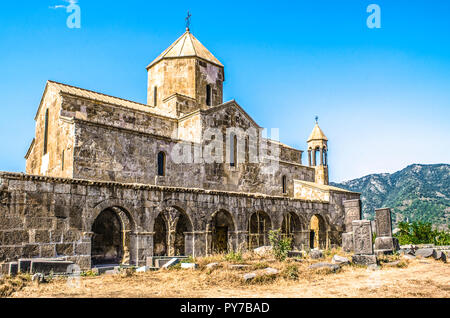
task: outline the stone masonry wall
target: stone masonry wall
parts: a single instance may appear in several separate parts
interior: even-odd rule
[[[107,208],[120,208],[128,219],[131,263],[140,265],[145,264],[148,257],[153,255],[153,243],[155,218],[162,212],[169,232],[173,234],[180,213],[186,215],[192,225],[192,232],[186,233],[187,253],[198,256],[211,252],[211,222],[214,215],[221,210],[229,212],[232,217],[233,225],[231,235],[234,248],[245,245],[248,233],[248,222],[251,215],[259,210],[267,213],[271,221],[271,229],[280,228],[285,215],[291,211],[300,221],[297,230],[301,237],[296,242],[308,245],[310,220],[313,215],[321,215],[325,221],[327,234],[331,244],[336,244],[340,229],[333,229],[330,224],[336,224],[335,206],[330,213],[330,205],[325,203],[297,200],[282,197],[167,187],[52,178],[8,173],[0,173],[0,262],[10,261],[21,257],[64,257],[77,263],[84,269],[91,268],[91,248],[92,226],[97,216]]]

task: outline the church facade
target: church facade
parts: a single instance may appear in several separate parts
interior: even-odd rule
[[[145,265],[152,256],[202,255],[233,250],[243,250],[268,244],[269,230],[281,229],[283,234],[292,238],[294,249],[323,248],[341,244],[341,236],[345,229],[346,210],[360,208],[359,194],[328,185],[328,140],[317,122],[309,138],[307,153],[267,138],[267,134],[236,101],[223,102],[224,66],[188,30],[147,67],[148,74],[147,105],[59,83],[48,81],[35,117],[36,125],[35,137],[26,155],[26,174],[0,172],[0,262],[12,261],[22,257],[64,258],[75,262],[85,269],[95,265],[117,263]]]

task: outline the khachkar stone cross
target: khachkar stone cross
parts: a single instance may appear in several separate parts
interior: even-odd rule
[[[345,233],[342,234],[342,247],[345,252],[353,252],[353,227],[352,222],[356,220],[361,220],[361,203],[359,199],[354,200],[349,200],[343,201],[344,209],[344,213]]]
[[[376,210],[376,234],[377,236],[375,240],[375,250],[376,254],[390,254],[394,251],[399,250],[399,244],[398,239],[392,236],[392,230],[391,209],[387,208]]]
[[[187,15],[187,16],[185,20],[186,24],[186,30],[189,31],[191,22],[191,18],[192,16],[188,10]]]
[[[354,250],[355,254],[368,255],[374,254],[373,253],[372,233],[371,222],[368,220],[356,220],[352,222],[353,228],[353,232]]]

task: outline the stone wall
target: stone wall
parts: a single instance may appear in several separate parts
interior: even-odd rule
[[[330,204],[275,196],[254,195],[250,194],[132,184],[63,179],[7,173],[0,173],[0,262],[8,261],[23,257],[64,257],[79,264],[85,269],[91,266],[91,252],[92,226],[98,215],[107,208],[120,209],[123,218],[127,218],[127,230],[131,262],[138,265],[145,264],[148,257],[153,255],[153,238],[155,234],[155,221],[159,213],[163,214],[169,236],[173,236],[181,214],[186,216],[192,231],[184,233],[186,241],[186,253],[198,256],[211,252],[211,243],[212,219],[218,211],[226,211],[231,217],[233,225],[229,234],[231,242],[234,248],[245,246],[248,233],[248,222],[252,214],[261,211],[268,215],[273,229],[280,228],[285,215],[290,212],[299,220],[298,225],[296,243],[308,246],[310,218],[314,215],[320,215],[325,220],[327,235],[331,244],[338,244],[339,230],[335,225],[340,215],[335,214],[336,207],[330,208]]]

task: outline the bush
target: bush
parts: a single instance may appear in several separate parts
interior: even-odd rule
[[[238,252],[230,251],[229,253],[225,255],[225,259],[226,261],[235,262],[241,262],[242,260],[242,253]]]
[[[291,249],[292,239],[284,236],[283,234],[282,236],[281,230],[274,230],[276,231],[271,230],[270,232],[269,230],[269,240],[273,249],[273,253],[276,259],[280,261],[284,261],[286,258],[290,249]]]
[[[431,223],[419,222],[407,223],[409,222],[401,222],[398,224],[399,232],[394,235],[399,239],[400,245],[413,244],[425,244],[446,245],[450,245],[450,232],[441,231],[433,230]]]

